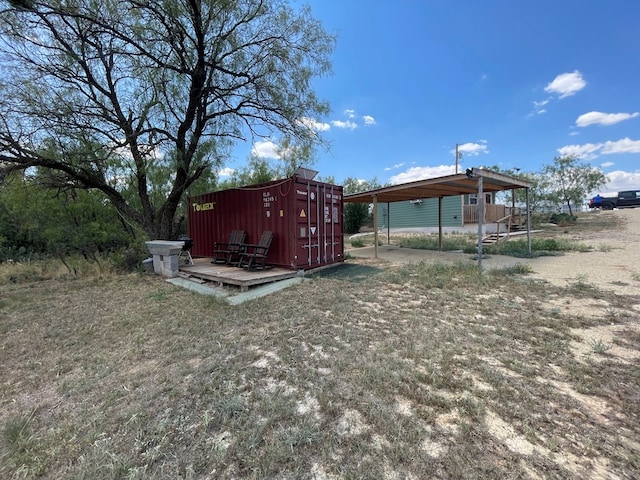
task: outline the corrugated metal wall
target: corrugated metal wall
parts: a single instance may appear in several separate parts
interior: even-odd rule
[[[378,204],[379,211],[378,216],[378,223],[380,228],[386,227],[395,228],[428,227],[438,227],[438,198],[430,198],[428,199],[422,199],[421,203],[418,202],[412,203],[408,201],[394,202],[389,204],[383,203]],[[462,205],[460,196],[449,196],[443,198],[442,205],[442,227],[453,227],[462,226]]]
[[[247,235],[246,243],[257,243],[263,232],[268,230],[273,232],[273,240],[267,260],[268,264],[289,268],[312,268],[341,261],[345,258],[342,227],[343,197],[342,187],[297,177],[252,186],[220,191],[189,198],[189,214],[188,218],[189,234],[193,241],[192,255],[199,257],[213,257],[214,242],[225,242],[231,230],[244,230]]]

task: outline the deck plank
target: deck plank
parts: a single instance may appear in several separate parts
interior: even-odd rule
[[[272,268],[265,270],[249,270],[223,264],[212,264],[208,258],[199,258],[194,260],[194,265],[180,265],[179,269],[181,273],[198,278],[219,283],[225,285],[230,285],[239,286],[242,291],[246,291],[248,287],[277,281],[295,277],[298,273],[294,270],[289,270],[281,268]]]

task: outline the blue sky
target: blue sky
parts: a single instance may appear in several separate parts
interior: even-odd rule
[[[640,2],[633,0],[482,0],[400,0],[393,2],[378,0],[311,0],[311,9],[327,31],[338,35],[331,76],[315,81],[317,94],[331,103],[332,111],[328,118],[314,119],[321,134],[331,145],[330,151],[318,150],[315,168],[324,177],[333,176],[338,184],[347,177],[398,183],[454,173],[456,143],[463,153],[460,168],[496,165],[535,173],[559,155],[575,154],[602,170],[611,179],[603,193],[640,188],[640,52],[639,48]],[[252,146],[239,145],[228,168],[242,167]],[[262,142],[253,147],[263,155],[272,156],[271,144]]]

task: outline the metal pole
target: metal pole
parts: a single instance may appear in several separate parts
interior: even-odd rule
[[[373,207],[374,239],[374,258],[378,259],[378,209],[377,194],[373,194]]]
[[[530,189],[528,186],[525,190],[526,196],[526,204],[527,226],[527,237],[528,251],[530,257],[532,252],[531,239],[531,218],[529,193]]]
[[[479,269],[482,269],[482,247],[483,225],[483,217],[484,211],[483,202],[483,177],[479,175],[478,180],[478,195],[477,199],[478,207],[478,265]]]
[[[439,195],[438,200],[438,215],[439,237],[439,250],[442,251],[443,247],[443,238],[442,217],[442,209],[443,197]]]
[[[387,223],[387,245],[390,245],[390,202],[387,202],[387,219],[386,217]]]

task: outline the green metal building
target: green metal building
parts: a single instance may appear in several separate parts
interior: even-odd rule
[[[378,203],[378,228],[405,228],[428,227],[438,227],[438,198],[429,198],[389,203]],[[454,227],[463,226],[462,207],[463,197],[459,196],[450,196],[442,198],[442,227]]]
[[[427,198],[389,203],[379,203],[378,208],[378,228],[405,228],[438,227],[438,198]],[[477,223],[477,220],[464,219],[464,205],[477,205],[476,195],[463,195],[442,197],[442,227],[461,227],[469,223]],[[485,203],[492,205],[495,201],[495,194],[487,193],[485,197]]]

